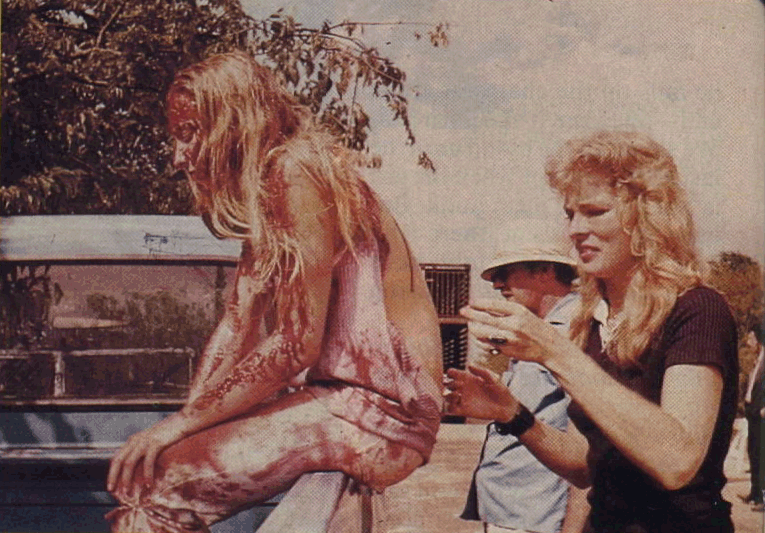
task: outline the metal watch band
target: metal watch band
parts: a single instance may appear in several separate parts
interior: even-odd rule
[[[534,425],[535,418],[532,412],[528,410],[525,406],[521,404],[519,412],[510,421],[505,423],[499,422],[494,422],[495,429],[499,435],[511,435],[519,437]]]

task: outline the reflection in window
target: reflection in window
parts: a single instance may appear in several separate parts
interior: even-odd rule
[[[161,264],[83,264],[36,266],[7,263],[1,267],[0,314],[0,400],[75,399],[127,397],[184,397],[188,389],[195,360],[220,316],[234,278],[234,267],[230,263],[195,265]]]

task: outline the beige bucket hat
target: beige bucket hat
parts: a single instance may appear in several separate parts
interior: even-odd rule
[[[538,261],[564,264],[575,268],[578,262],[569,254],[573,245],[563,236],[561,231],[555,231],[550,228],[533,227],[533,225],[522,230],[515,231],[509,236],[505,236],[504,241],[510,243],[503,246],[501,251],[495,254],[485,267],[481,274],[482,279],[490,281],[494,271],[503,266],[521,262]]]

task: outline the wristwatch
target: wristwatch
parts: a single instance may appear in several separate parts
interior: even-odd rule
[[[519,437],[534,425],[535,418],[532,412],[527,409],[524,405],[520,404],[520,409],[510,421],[506,422],[494,422],[494,427],[498,434],[503,435],[512,435],[516,437]]]

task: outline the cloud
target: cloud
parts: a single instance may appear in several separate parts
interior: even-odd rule
[[[374,111],[372,144],[384,155],[384,168],[369,179],[383,192],[417,250],[426,250],[425,261],[481,259],[474,248],[484,246],[488,226],[541,215],[558,216],[559,203],[548,192],[540,173],[546,155],[566,139],[599,128],[630,127],[648,132],[672,152],[684,177],[696,216],[701,246],[706,253],[733,248],[758,257],[763,257],[765,146],[765,64],[763,6],[757,0],[730,2],[611,0],[393,0],[389,2],[304,0],[285,3],[303,23],[307,14],[317,19],[413,20],[451,23],[449,48],[438,50],[412,38],[410,27],[385,27],[367,32],[366,38],[406,70],[410,87],[417,88],[421,96],[410,96],[410,113],[419,143],[405,148],[401,129],[381,110]],[[416,167],[416,152],[426,149],[439,170],[434,175]]]

